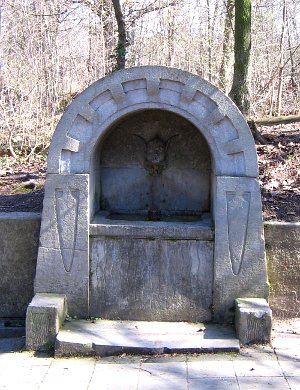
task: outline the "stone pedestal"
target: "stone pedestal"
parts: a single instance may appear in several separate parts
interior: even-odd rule
[[[45,351],[53,348],[56,336],[67,315],[67,305],[65,296],[56,294],[36,294],[29,306],[28,305],[26,320],[26,346],[28,350]]]
[[[242,344],[266,343],[270,343],[271,339],[272,316],[272,312],[266,300],[259,298],[240,298],[235,300],[236,306],[236,310],[235,323],[237,335]]]

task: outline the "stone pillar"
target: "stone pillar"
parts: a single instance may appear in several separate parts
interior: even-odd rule
[[[215,181],[214,196],[215,243],[214,266],[214,295],[213,300],[214,320],[218,322],[227,322],[232,319],[234,312],[234,302],[236,298],[253,297],[267,298],[269,289],[267,279],[264,245],[261,202],[259,184],[258,179],[249,177],[217,177]]]
[[[237,335],[242,344],[265,343],[271,343],[272,313],[272,312],[266,300],[261,298],[249,298],[247,299],[237,299],[235,302],[236,307],[235,324]]]
[[[69,316],[87,317],[89,304],[89,209],[88,205],[89,175],[85,174],[48,174],[45,187],[45,194],[42,218],[35,284],[35,293],[50,293],[63,294],[67,297]]]
[[[67,315],[67,305],[65,296],[56,294],[36,294],[27,309],[26,324],[26,347],[30,350],[47,351],[53,348],[56,336]]]

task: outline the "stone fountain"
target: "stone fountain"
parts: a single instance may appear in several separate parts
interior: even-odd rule
[[[54,343],[56,335],[66,316],[79,319],[98,318],[117,321],[162,321],[231,323],[235,319],[238,336],[242,342],[270,341],[270,310],[266,301],[268,292],[257,159],[254,141],[246,121],[231,100],[215,87],[197,76],[176,69],[149,66],[122,70],[96,82],[74,100],[60,120],[50,145],[35,286],[35,296],[27,310],[27,346],[31,349],[42,349]]]

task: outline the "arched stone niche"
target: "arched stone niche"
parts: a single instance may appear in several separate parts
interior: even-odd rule
[[[234,300],[239,297],[266,297],[268,293],[262,226],[262,218],[256,153],[253,138],[244,118],[229,98],[216,88],[199,77],[176,69],[149,66],[122,70],[95,82],[73,101],[59,122],[50,146],[35,287],[36,292],[66,294],[70,315],[84,318],[92,314],[100,316],[103,307],[96,302],[99,296],[108,302],[110,298],[94,277],[108,270],[99,263],[95,264],[94,258],[104,259],[103,253],[116,251],[116,238],[122,236],[123,242],[130,233],[136,239],[144,239],[143,250],[148,253],[169,253],[166,259],[182,251],[181,259],[177,259],[182,268],[189,269],[188,283],[180,284],[176,278],[170,282],[177,301],[186,306],[183,311],[177,311],[173,319],[229,321]],[[165,148],[169,137],[173,137],[169,142],[165,165],[158,179],[162,182],[178,162],[172,155],[188,142],[184,131],[193,133],[192,137],[198,138],[190,152],[201,150],[209,158],[206,162],[197,155],[196,174],[188,183],[196,190],[198,206],[189,210],[187,204],[182,208],[171,207],[165,212],[211,211],[212,218],[194,223],[169,225],[165,222],[128,223],[125,227],[123,222],[110,222],[94,217],[99,210],[121,211],[126,203],[124,199],[118,204],[122,195],[122,185],[114,191],[112,150],[119,159],[117,149],[128,145],[127,166],[132,163],[129,154],[133,152],[135,160],[132,165],[145,175],[145,148],[151,140],[159,138]],[[167,269],[157,288],[163,292],[156,296],[156,304],[162,295],[170,292],[162,288],[173,267]],[[151,115],[155,117],[147,130],[138,129],[138,123]],[[128,300],[124,291],[129,291],[130,287],[120,284],[120,299],[130,306],[133,301]],[[182,124],[174,133],[166,128],[166,121]],[[145,212],[148,202],[127,211]],[[204,187],[201,202],[198,193],[200,181]],[[112,202],[112,197],[105,196],[115,194],[114,208],[104,202]],[[210,273],[208,285],[201,286],[208,272]],[[183,174],[180,179],[176,176],[176,183],[185,180],[187,175]],[[119,247],[119,253],[129,252],[129,248]],[[124,145],[119,139],[124,128]],[[193,308],[193,316],[188,318],[189,307]],[[174,241],[186,241],[177,247]],[[157,126],[152,137],[151,126]],[[116,287],[113,283],[109,288],[114,292]],[[172,192],[169,187],[168,197],[172,199]],[[169,308],[174,304],[165,299]],[[155,242],[165,242],[158,248]],[[206,289],[210,289],[209,298],[205,294]],[[169,318],[170,312],[164,307],[165,312]],[[109,309],[113,316],[119,314]],[[128,204],[134,204],[133,200],[128,199]],[[197,242],[197,246],[191,246],[191,242]],[[142,299],[143,293],[139,293],[138,299]],[[192,194],[186,190],[187,198]],[[197,290],[204,290],[197,296]],[[115,198],[119,191],[120,198]],[[128,314],[127,306],[124,316]]]
[[[168,111],[156,110],[143,110],[126,117],[110,128],[106,137],[100,144],[96,152],[96,159],[94,163],[96,167],[96,193],[95,200],[99,199],[96,209],[106,210],[111,213],[147,216],[148,210],[156,210],[164,215],[197,216],[210,211],[211,165],[209,148],[204,138],[194,125],[178,115]]]

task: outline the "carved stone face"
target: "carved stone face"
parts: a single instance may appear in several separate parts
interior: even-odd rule
[[[178,135],[171,136],[167,141],[163,141],[160,137],[156,136],[156,137],[147,142],[144,138],[139,135],[135,134],[135,135],[144,141],[145,147],[145,159],[144,166],[145,168],[151,176],[159,176],[163,170],[167,168],[167,162],[166,160],[167,156],[167,152],[170,141],[173,138]]]
[[[156,137],[148,142],[147,145],[146,155],[146,159],[149,163],[153,163],[155,164],[160,163],[164,161],[166,157],[166,143],[158,137]]]

